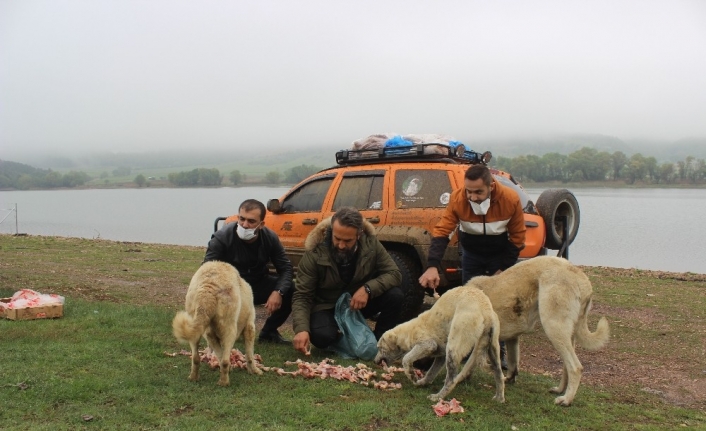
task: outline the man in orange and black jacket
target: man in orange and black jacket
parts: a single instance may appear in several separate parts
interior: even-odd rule
[[[462,283],[464,284],[473,277],[479,275],[495,275],[515,264],[524,245],[526,228],[519,196],[512,190],[495,181],[486,165],[473,165],[466,172],[464,179],[464,188],[454,191],[444,214],[433,230],[427,268],[418,281],[422,286],[436,290],[440,281],[439,271],[442,259],[452,233],[458,227],[458,241],[462,251]]]
[[[496,181],[486,165],[473,165],[466,172],[464,179],[464,188],[453,192],[444,214],[433,230],[427,268],[420,278],[420,284],[425,287],[436,289],[440,283],[439,271],[442,258],[452,233],[458,226],[459,244],[462,250],[462,284],[477,275],[494,275],[508,268],[516,263],[520,252],[524,247],[526,227],[519,197],[514,191]]]

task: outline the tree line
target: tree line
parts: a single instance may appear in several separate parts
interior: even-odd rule
[[[15,189],[24,190],[35,189],[70,188],[82,186],[92,179],[85,172],[75,171],[71,171],[64,174],[48,169],[40,169],[16,162],[0,160],[0,189]]]
[[[510,158],[500,156],[491,163],[496,168],[511,173],[515,179],[521,182],[543,182],[554,181],[580,183],[586,181],[623,181],[627,184],[706,184],[706,160],[689,156],[678,162],[664,162],[660,164],[654,157],[646,157],[637,152],[629,157],[621,151],[610,153],[587,147],[581,149],[567,155],[556,153],[547,153],[542,156],[526,155]]]
[[[209,169],[201,168],[188,171],[184,171],[168,174],[168,181],[172,184],[179,187],[198,186],[217,186],[222,184],[224,177],[220,173],[218,169]],[[312,165],[303,164],[286,170],[283,175],[280,171],[274,170],[266,173],[258,183],[274,185],[284,183],[291,184],[295,184],[322,169]],[[238,170],[234,170],[228,175],[228,179],[231,185],[240,185],[246,183],[248,179],[246,174],[242,173]],[[255,184],[256,182],[250,180],[249,184]]]
[[[541,155],[524,155],[512,158],[500,156],[491,160],[491,167],[510,172],[519,182],[548,182],[553,181],[574,183],[608,181],[621,181],[627,184],[666,184],[697,185],[706,184],[706,161],[690,156],[676,162],[658,162],[655,157],[647,157],[638,153],[628,156],[621,151],[609,152],[584,147],[567,155],[554,152]],[[273,170],[268,172],[261,178],[250,178],[236,169],[223,176],[218,169],[201,168],[185,171],[169,173],[166,180],[175,187],[221,186],[226,178],[231,185],[254,184],[295,184],[322,169],[316,166],[303,164],[283,171]],[[41,169],[20,163],[0,160],[0,189],[17,189],[21,190],[36,189],[69,188],[84,186],[93,179],[86,172],[72,171],[64,174],[48,169]],[[126,176],[131,174],[132,168],[120,165],[112,171],[112,176]],[[143,174],[138,174],[133,181],[139,187],[150,184]],[[108,173],[104,172],[99,176],[107,181]]]
[[[35,168],[25,164],[9,161],[0,160],[0,189],[11,190],[49,189],[60,188],[72,188],[84,186],[94,178],[82,171],[71,171],[64,174],[48,169]],[[287,170],[283,174],[278,171],[268,171],[260,181],[248,182],[247,175],[236,170],[229,172],[228,179],[231,185],[252,184],[258,183],[265,184],[297,183],[312,174],[322,169],[312,165],[300,165]],[[217,186],[223,183],[224,178],[218,169],[199,168],[193,170],[169,173],[167,179],[170,184],[178,187]],[[125,166],[120,166],[111,171],[114,177],[131,175],[132,168]],[[147,178],[142,174],[138,174],[132,181],[139,187],[148,186],[153,178]],[[108,172],[103,172],[99,178],[105,180],[108,176]]]

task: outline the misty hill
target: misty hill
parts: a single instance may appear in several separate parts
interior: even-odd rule
[[[34,175],[39,173],[43,173],[42,170],[33,167],[25,164],[10,161],[0,160],[0,188],[10,187],[23,175]]]
[[[535,155],[540,156],[549,153],[569,154],[584,147],[590,147],[600,152],[604,151],[610,153],[621,151],[629,156],[634,153],[640,152],[627,143],[617,138],[603,135],[572,135],[568,136],[542,137],[535,138],[492,140],[481,140],[473,144],[473,149],[480,152],[490,150],[495,156],[512,157],[527,155]]]
[[[304,164],[324,168],[335,165],[335,151],[350,147],[349,143],[342,142],[330,145],[314,147],[301,146],[297,149],[288,148],[283,149],[276,144],[261,146],[248,146],[248,150],[210,150],[205,148],[191,151],[177,150],[134,153],[111,153],[107,152],[70,156],[60,154],[25,156],[19,161],[41,168],[62,170],[109,171],[115,167],[126,166],[138,171],[156,170],[161,173],[199,167],[217,168],[224,174],[237,169],[244,173],[260,175],[270,171],[284,171],[292,167]],[[673,142],[634,139],[627,141],[612,136],[584,134],[546,137],[484,140],[462,140],[468,147],[479,152],[490,150],[495,157],[514,157],[533,154],[539,156],[549,153],[569,154],[586,146],[610,153],[620,151],[629,156],[639,153],[646,157],[654,157],[660,162],[675,162],[690,156],[700,159],[706,159],[706,138],[695,138],[683,139]]]
[[[676,162],[690,156],[702,159],[706,158],[706,138],[691,138],[683,139],[673,142],[642,139],[623,140],[610,136],[585,134],[587,135],[573,135],[539,138],[512,139],[498,140],[480,140],[473,145],[473,149],[481,152],[489,149],[495,156],[514,157],[530,154],[540,156],[549,153],[557,153],[567,155],[584,147],[593,148],[600,152],[604,151],[611,154],[617,151],[621,151],[628,156],[639,153],[646,157],[654,157],[660,162]]]

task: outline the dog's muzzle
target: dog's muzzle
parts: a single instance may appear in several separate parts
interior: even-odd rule
[[[379,352],[374,359],[375,360],[373,360],[376,365],[380,365],[383,361],[387,364],[389,365],[390,363],[389,359],[384,355],[381,355]]]

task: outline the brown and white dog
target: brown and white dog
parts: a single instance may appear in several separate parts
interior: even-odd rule
[[[199,340],[203,336],[220,363],[220,377],[217,385],[229,386],[230,354],[235,342],[242,334],[244,339],[247,368],[250,373],[263,374],[254,364],[255,312],[251,287],[232,265],[223,262],[211,261],[203,264],[192,277],[186,296],[185,307],[187,311],[179,311],[172,322],[173,332],[178,341],[190,344],[192,355],[192,362],[189,380],[198,381],[200,360],[198,349]]]
[[[505,382],[513,383],[518,373],[519,361],[519,335],[531,332],[539,323],[563,362],[563,374],[559,385],[549,390],[553,393],[563,394],[555,399],[555,404],[569,406],[573,401],[580,383],[583,368],[574,349],[575,343],[588,350],[601,349],[609,341],[609,325],[604,316],[599,320],[596,331],[591,333],[588,327],[588,317],[592,302],[592,286],[588,278],[579,268],[562,258],[542,256],[523,261],[497,275],[473,277],[466,285],[480,288],[489,298],[500,322],[500,340],[505,341],[507,348],[508,377]]]
[[[487,296],[473,286],[462,286],[449,291],[438,299],[431,309],[422,313],[417,317],[385,332],[378,341],[378,352],[374,360],[377,365],[385,361],[388,365],[402,357],[402,365],[408,378],[416,385],[426,385],[432,382],[445,363],[446,367],[446,377],[445,384],[438,393],[429,396],[430,400],[437,401],[447,396],[458,383],[469,377],[481,358],[488,358],[495,377],[496,389],[494,400],[504,402],[504,377],[501,369],[500,360],[499,334],[500,330],[498,319]],[[413,366],[414,361],[433,356],[434,361],[431,367],[423,378],[418,379]],[[469,357],[461,370],[460,367],[464,357]]]

